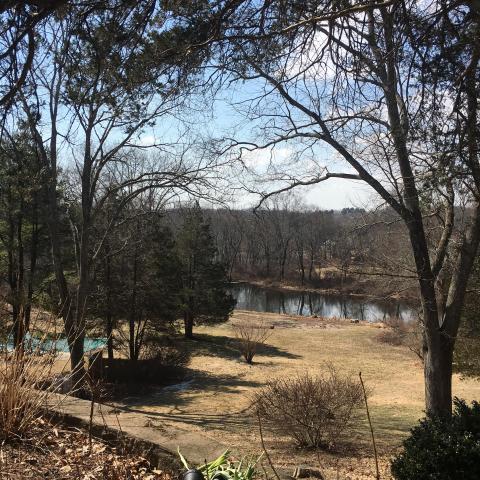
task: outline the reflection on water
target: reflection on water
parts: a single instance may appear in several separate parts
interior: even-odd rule
[[[379,301],[357,297],[309,292],[301,292],[269,289],[247,284],[233,284],[231,288],[231,293],[237,300],[236,308],[246,310],[309,316],[316,315],[320,317],[335,317],[365,320],[373,322],[386,320],[390,318],[399,318],[405,321],[409,321],[416,318],[416,311],[404,303],[394,300]]]

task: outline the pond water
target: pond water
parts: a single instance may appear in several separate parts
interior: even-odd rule
[[[387,320],[391,318],[398,318],[407,322],[417,318],[417,313],[415,309],[403,302],[395,300],[375,300],[345,295],[324,294],[315,292],[303,292],[266,288],[244,283],[238,283],[231,286],[230,291],[237,301],[236,308],[243,310],[309,316],[316,315],[320,317],[331,317],[355,319],[373,322]]]

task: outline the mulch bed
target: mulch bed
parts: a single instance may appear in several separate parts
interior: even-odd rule
[[[0,443],[0,479],[12,479],[101,480],[171,480],[176,477],[175,473],[152,468],[146,460],[138,456],[123,452],[95,438],[90,439],[88,433],[80,429],[54,425],[42,419],[39,419],[29,438]]]

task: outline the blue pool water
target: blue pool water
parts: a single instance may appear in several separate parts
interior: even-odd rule
[[[55,350],[59,352],[69,352],[68,343],[66,338],[60,338],[56,340],[48,339],[40,339],[27,334],[25,338],[25,343],[29,348],[36,349],[43,351],[50,351]],[[86,352],[102,348],[106,345],[107,341],[105,338],[85,338],[84,343],[84,351]],[[13,350],[13,338],[9,337],[6,346],[8,350]]]

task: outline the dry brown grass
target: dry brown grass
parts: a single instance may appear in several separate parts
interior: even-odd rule
[[[26,438],[38,420],[42,415],[48,402],[50,392],[58,391],[59,385],[54,384],[48,389],[39,388],[44,380],[52,377],[56,360],[55,355],[48,353],[41,353],[36,350],[26,353],[19,349],[13,352],[5,352],[0,362],[0,441],[7,441]]]
[[[37,327],[37,317],[31,326],[31,336],[20,346],[11,351],[3,344],[0,356],[0,441],[5,442],[27,438],[44,413],[51,392],[58,392],[66,379],[68,382],[68,375],[60,382],[51,382],[52,377],[59,372],[59,365],[55,342],[46,342],[47,335],[42,328],[52,331],[55,319],[51,317],[50,328],[47,324],[49,319],[41,318],[42,329]],[[48,380],[50,382],[48,388],[42,388]]]
[[[314,375],[322,372],[326,362],[331,362],[341,373],[362,372],[363,379],[372,392],[369,401],[373,425],[381,456],[382,478],[387,478],[389,458],[398,447],[412,425],[423,415],[424,401],[423,368],[417,356],[406,347],[381,344],[375,339],[381,326],[366,323],[352,324],[348,321],[308,318],[240,311],[235,311],[231,321],[222,325],[196,328],[197,340],[187,343],[194,353],[190,368],[193,383],[186,390],[157,392],[149,398],[137,398],[134,408],[149,412],[159,429],[163,425],[185,431],[200,431],[222,442],[239,454],[258,453],[259,438],[255,420],[248,411],[254,393],[271,379],[294,375],[307,371]],[[340,468],[339,478],[372,478],[374,471],[368,427],[366,421],[349,436],[350,447],[340,455],[323,457],[324,470],[332,472],[332,478],[336,478],[336,467]],[[275,326],[266,346],[255,358],[256,364],[252,367],[244,362],[234,345],[236,341],[232,326],[234,322],[263,320]],[[316,464],[317,460],[315,453],[292,449],[291,439],[266,431],[265,438],[276,465],[289,471],[297,464]],[[453,389],[455,395],[471,400],[480,397],[480,383],[473,380],[463,380],[454,375]]]

